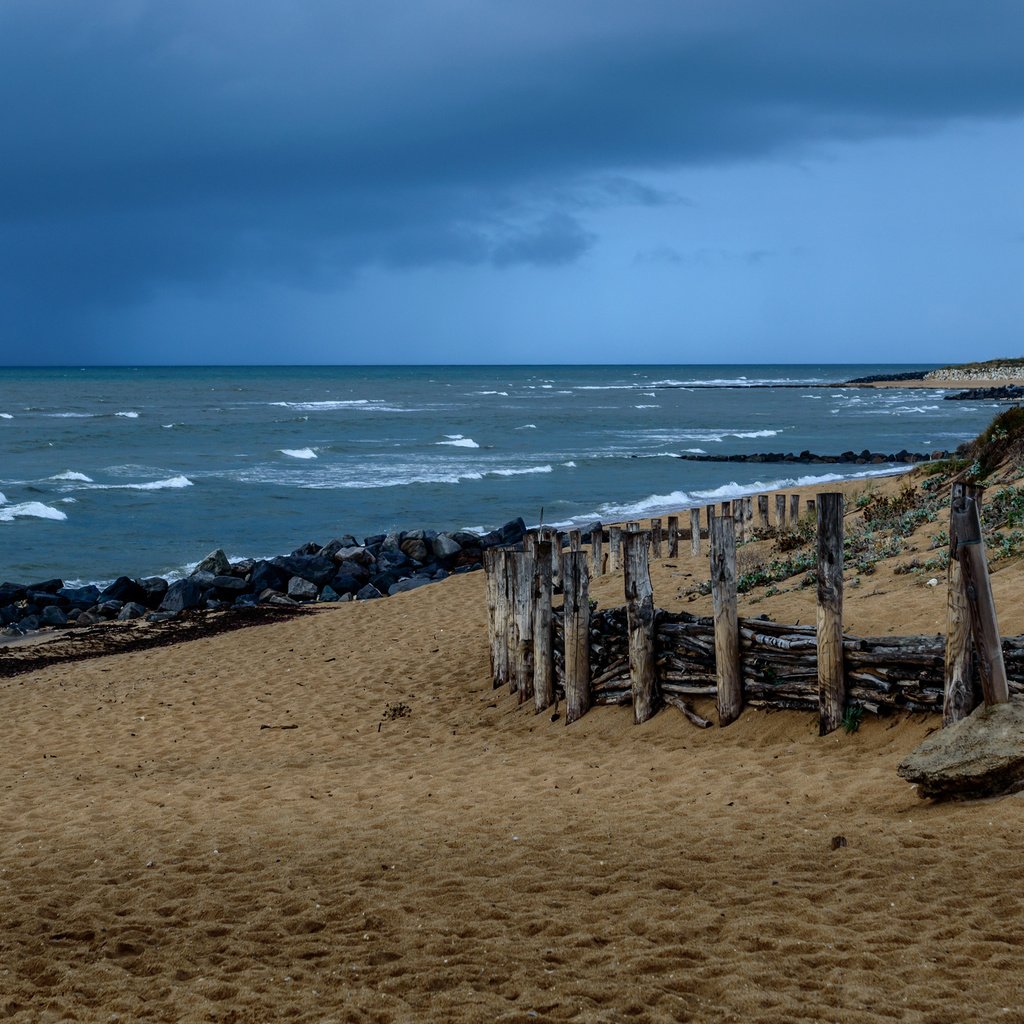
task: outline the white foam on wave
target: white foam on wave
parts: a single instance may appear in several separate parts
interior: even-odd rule
[[[475,392],[480,395],[491,395],[507,397],[509,396],[509,393],[505,391],[487,390]]]
[[[49,479],[57,481],[74,481],[88,483],[93,483],[92,479],[86,475],[75,471],[68,470],[50,477]]]
[[[566,462],[562,463],[563,466],[567,468],[577,468],[576,462],[571,460]]]
[[[0,493],[0,505],[3,505],[7,503],[7,500],[5,495],[1,492]]]
[[[120,411],[115,414],[118,418],[119,417],[135,419],[139,417],[139,413],[136,411]]]
[[[741,432],[737,432],[727,435],[742,439],[753,439],[777,436],[781,431],[768,429],[761,429],[763,430]]]
[[[544,474],[553,472],[553,467],[550,465],[544,465],[517,469],[503,469],[489,470],[486,474],[502,477],[510,477],[523,475]]]
[[[68,496],[61,499],[60,500],[61,503],[77,503],[77,499],[73,497]]]
[[[161,425],[163,429],[170,429],[180,425],[181,424],[173,423],[163,424]]]
[[[8,419],[8,420],[13,418],[12,414],[6,413],[0,413],[0,419]]]
[[[813,486],[845,480],[882,476],[898,475],[910,471],[913,466],[863,471],[850,474],[829,473],[815,476],[810,475],[764,482],[760,481],[741,485],[734,481],[709,490],[685,491],[675,491],[669,494],[653,494],[636,502],[624,504],[607,503],[599,507],[598,516],[606,521],[613,521],[617,519],[640,518],[660,512],[673,511],[714,502],[732,500],[740,497],[788,488]],[[580,521],[590,520],[591,516],[574,517]]]
[[[0,505],[0,522],[11,522],[16,518],[22,517],[29,518],[37,518],[57,521],[66,520],[67,516],[64,512],[40,502],[34,501],[13,505],[6,504]]]
[[[515,428],[517,430],[533,429],[537,429],[536,424],[528,423]]]
[[[436,445],[475,449],[480,447],[478,443],[472,439],[459,434],[445,435],[447,440],[435,442]]]
[[[268,403],[272,406],[286,408],[304,412],[324,412],[354,410],[359,411],[404,412],[413,412],[418,410],[388,404],[382,400],[357,399],[359,400],[335,400],[291,402],[285,401]]]
[[[700,448],[689,448],[682,450],[686,453],[699,454],[707,454],[705,450]]]
[[[141,483],[119,484],[92,484],[90,488],[98,490],[116,490],[121,489],[147,491],[170,489],[178,489],[193,486],[192,481],[182,474],[169,478]]]
[[[309,447],[301,449],[278,449],[282,454],[289,457],[303,460],[316,459],[317,455],[315,450]]]
[[[639,410],[649,409],[660,408],[660,405],[656,404],[638,404],[633,407]]]
[[[70,412],[59,412],[55,413],[48,413],[42,414],[51,418],[93,418],[95,414],[90,413]]]

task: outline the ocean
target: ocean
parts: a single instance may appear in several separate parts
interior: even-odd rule
[[[12,368],[0,371],[0,580],[32,581],[58,576],[71,583],[106,582],[120,574],[178,576],[213,548],[223,547],[231,558],[286,553],[306,542],[399,529],[490,529],[512,518],[561,524],[640,517],[760,490],[888,471],[896,467],[800,466],[686,462],[674,457],[682,452],[721,454],[810,450],[820,453],[949,449],[976,435],[996,412],[992,402],[946,402],[936,391],[837,389],[827,385],[856,376],[918,368],[892,365],[549,366]]]

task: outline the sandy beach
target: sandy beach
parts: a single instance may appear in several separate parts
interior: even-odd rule
[[[940,1022],[1024,1020],[1024,910],[1014,895],[1024,824],[1021,796],[950,806],[923,802],[894,767],[939,721],[921,716],[866,721],[858,732],[819,738],[813,715],[748,710],[728,729],[696,730],[671,708],[635,728],[629,708],[597,708],[569,729],[490,687],[482,574],[475,573],[382,601],[337,606],[285,621],[150,650],[55,666],[0,681],[5,738],[0,755],[0,1013],[12,1021],[745,1021]],[[864,633],[940,631],[945,590],[883,568],[847,599],[849,630]],[[709,599],[683,596],[689,578],[707,570],[687,554],[653,566],[657,604],[703,611]],[[813,588],[741,605],[741,612],[813,622]],[[1004,633],[1024,631],[1019,573],[993,575]],[[591,587],[602,606],[621,603],[621,576],[608,576]]]

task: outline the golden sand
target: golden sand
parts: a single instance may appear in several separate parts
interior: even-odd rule
[[[1021,796],[945,806],[922,802],[894,770],[938,721],[921,717],[866,721],[859,732],[819,738],[813,715],[748,710],[728,729],[695,730],[673,709],[636,728],[628,708],[598,708],[570,728],[491,690],[487,660],[483,576],[477,572],[380,602],[344,605],[289,621],[154,650],[47,668],[0,682],[0,1017],[13,1021],[250,1021],[907,1022],[1024,1021],[1024,902],[1019,895],[1024,809]],[[862,633],[938,631],[944,620],[944,591],[883,569],[847,598],[849,628]],[[707,611],[679,594],[704,567],[687,556],[654,566],[656,603]],[[740,611],[813,622],[813,589],[785,593]],[[993,577],[1005,633],[1022,631],[1020,581],[1009,570]],[[621,603],[621,578],[609,577],[592,586],[602,604]]]

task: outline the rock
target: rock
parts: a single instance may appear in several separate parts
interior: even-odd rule
[[[431,556],[431,552],[427,542],[421,537],[411,537],[407,536],[401,543],[400,547],[403,554],[408,558],[420,563],[423,563],[429,560]]]
[[[200,572],[209,572],[214,576],[229,575],[231,571],[230,563],[225,553],[222,549],[216,549],[210,553],[200,561],[193,572],[193,575]]]
[[[128,602],[122,608],[115,618],[121,621],[127,621],[137,619],[145,615],[147,609],[143,604],[135,602]]]
[[[287,588],[287,595],[295,601],[302,602],[315,601],[319,593],[319,588],[313,583],[298,576],[294,576],[289,580]]]
[[[349,563],[349,562],[364,566],[368,566],[373,564],[375,560],[373,555],[364,546],[347,546],[339,549],[333,557],[338,564]]]
[[[129,602],[144,602],[147,594],[138,582],[126,576],[120,576],[99,594],[99,602],[114,600],[124,603]]]
[[[266,588],[259,593],[258,598],[259,602],[264,603],[269,603],[272,598],[276,596],[284,596],[280,591],[270,588]]]
[[[401,540],[403,535],[396,531],[390,531],[385,537],[380,546],[380,552],[396,552],[400,551]]]
[[[56,605],[60,607],[68,607],[70,603],[58,593],[50,593],[43,591],[29,590],[26,595],[26,600],[31,604],[36,606],[40,611],[44,608],[51,605]]]
[[[433,582],[430,578],[418,577],[413,577],[395,583],[388,588],[388,595],[391,596],[417,589]]]
[[[271,559],[271,564],[284,572],[286,578],[283,582],[287,586],[287,579],[296,576],[315,584],[318,589],[330,581],[337,571],[337,567],[333,559],[321,556],[313,555],[311,556],[279,556]]]
[[[212,587],[221,592],[227,592],[233,594],[237,594],[246,590],[247,584],[245,580],[236,576],[230,575],[215,576],[212,581]]]
[[[360,566],[360,573],[341,571],[332,580],[329,585],[337,594],[355,593],[369,581],[369,573]]]
[[[91,626],[104,621],[98,612],[89,609],[81,611],[76,621],[76,625],[81,626]]]
[[[117,600],[110,599],[110,600],[101,601],[97,606],[97,610],[102,617],[108,619],[112,619],[116,617],[123,608],[124,602]]]
[[[56,594],[64,585],[63,580],[57,579],[52,579],[28,585],[26,590],[50,594]]]
[[[257,560],[252,558],[243,558],[231,563],[231,574],[239,578],[245,578],[250,574],[256,564]]]
[[[68,618],[64,611],[57,605],[49,605],[43,609],[40,619],[43,624],[48,626],[59,627],[67,625]]]
[[[38,629],[41,623],[40,617],[36,615],[28,615],[21,619],[17,624],[19,628],[22,632],[32,632]]]
[[[91,584],[80,588],[63,587],[58,592],[58,596],[64,598],[70,607],[84,610],[97,604],[100,599],[100,592],[97,586]]]
[[[356,600],[368,600],[380,598],[384,595],[371,584],[367,584],[358,591],[355,596]]]
[[[189,577],[175,582],[170,585],[160,605],[158,610],[164,612],[179,612],[203,607],[208,589],[196,582],[193,578]]]
[[[317,554],[321,549],[322,546],[319,543],[310,541],[296,549],[291,553],[292,557],[303,557]]]
[[[144,598],[141,602],[148,608],[157,608],[165,595],[169,586],[168,581],[162,577],[156,576],[136,580],[144,594]]]
[[[172,621],[178,617],[178,613],[173,611],[157,611],[146,614],[146,621],[152,623],[159,623]]]
[[[296,606],[300,603],[287,595],[276,593],[266,600],[266,604],[281,606]]]
[[[249,577],[249,587],[254,593],[259,594],[268,589],[281,592],[287,585],[288,574],[267,560],[260,560],[255,565]]]
[[[432,544],[434,556],[439,560],[443,561],[454,558],[462,552],[462,546],[451,534],[441,533],[433,540]]]
[[[337,592],[329,585],[326,585],[320,593],[318,600],[321,602],[336,602],[340,600],[342,595]]]
[[[239,608],[256,606],[259,602],[257,595],[249,593],[243,593],[236,598],[234,602],[234,607]]]
[[[522,541],[527,531],[524,520],[520,517],[503,525],[500,530],[503,544],[510,545],[518,543]]]
[[[4,582],[0,587],[0,606],[5,606],[13,603],[23,598],[26,592],[26,588],[22,585],[8,582]]]
[[[334,559],[338,551],[345,546],[341,539],[336,538],[330,541],[319,549],[315,554]]]
[[[974,798],[1018,791],[1024,787],[1024,703],[1012,702],[977,709],[967,718],[930,736],[898,765],[898,774],[918,787],[919,795],[926,798]]]

